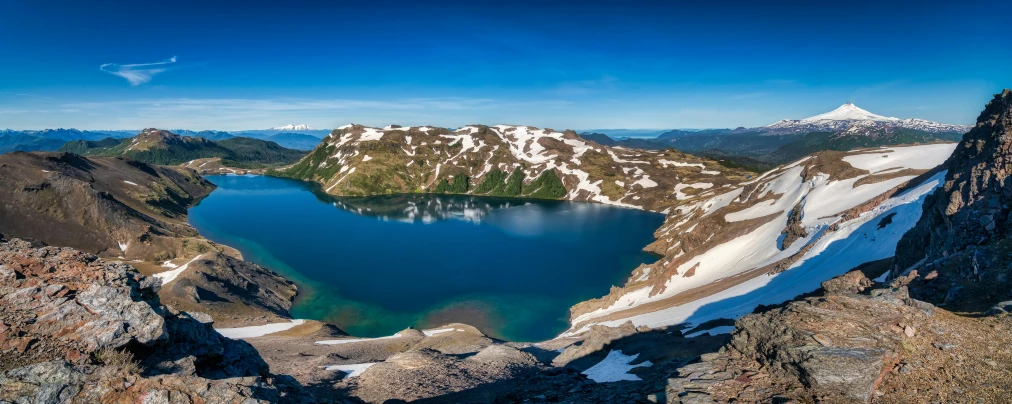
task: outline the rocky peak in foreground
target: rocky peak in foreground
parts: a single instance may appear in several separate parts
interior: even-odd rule
[[[1012,170],[1012,91],[1006,89],[987,104],[973,129],[966,134],[944,166],[947,171],[944,185],[925,201],[923,214],[917,225],[898,244],[893,277],[908,276],[913,280],[912,293],[932,301],[971,310],[982,310],[999,301],[1010,299],[1009,269],[1010,233],[1012,225],[1012,181],[1007,180]]]
[[[1003,364],[1012,362],[1012,351],[1004,341],[1012,336],[1012,317],[1002,316],[979,319],[957,315],[910,297],[906,286],[874,284],[858,270],[823,283],[822,296],[811,297],[739,319],[730,343],[717,352],[702,355],[700,361],[680,368],[667,383],[667,403],[759,402],[894,403],[927,402],[1007,402],[1012,370]]]
[[[300,399],[281,388],[256,350],[247,343],[224,338],[212,329],[210,319],[206,314],[181,312],[162,305],[157,295],[159,281],[141,275],[132,268],[119,262],[106,262],[93,255],[66,248],[37,247],[25,241],[16,239],[0,244],[0,376],[0,402],[27,403],[102,402],[274,402]]]

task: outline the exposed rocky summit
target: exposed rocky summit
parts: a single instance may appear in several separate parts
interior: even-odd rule
[[[1011,289],[1008,253],[1012,226],[1012,181],[1008,181],[1012,159],[1012,91],[1006,89],[987,104],[973,129],[967,133],[943,168],[947,170],[944,186],[930,196],[924,205],[923,215],[914,229],[907,233],[897,247],[896,258],[892,276],[896,278],[908,277],[913,295],[950,307],[983,312],[998,301],[1008,300]]]
[[[270,374],[267,365],[250,344],[224,338],[211,328],[210,318],[205,314],[181,312],[161,304],[157,295],[158,281],[139,274],[133,268],[118,262],[107,262],[93,255],[66,248],[32,246],[29,242],[16,239],[0,244],[0,396],[0,402],[26,403],[45,402],[277,402],[285,397],[300,398],[284,391]]]
[[[669,403],[760,402],[904,403],[911,402],[999,402],[1009,396],[1011,368],[1000,365],[1012,359],[1012,350],[1002,342],[1012,335],[1012,318],[1006,316],[983,321],[959,316],[909,297],[906,286],[890,286],[874,289],[864,287],[873,283],[856,271],[836,279],[823,296],[809,298],[738,319],[731,342],[718,352],[703,355],[699,362],[682,367],[668,383],[667,398]]]

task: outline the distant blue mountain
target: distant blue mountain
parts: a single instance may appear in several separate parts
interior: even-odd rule
[[[134,131],[109,130],[97,131],[83,131],[76,129],[56,128],[58,129],[28,130],[14,130],[8,129],[0,130],[0,154],[15,151],[52,151],[58,149],[67,142],[79,140],[94,141],[109,138],[126,138],[135,135]]]

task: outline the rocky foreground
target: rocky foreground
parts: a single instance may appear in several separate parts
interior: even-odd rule
[[[161,304],[157,295],[159,280],[138,274],[132,267],[118,262],[106,262],[93,255],[66,248],[32,246],[29,242],[15,239],[0,245],[0,372],[0,402],[18,403],[93,402],[276,402],[298,398],[299,389],[270,373],[267,365],[249,343],[221,337],[211,326],[210,317],[205,314],[181,312]]]

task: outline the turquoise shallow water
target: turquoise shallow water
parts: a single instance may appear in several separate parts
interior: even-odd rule
[[[531,201],[463,196],[403,195],[362,198],[331,198],[307,183],[263,176],[211,176],[218,189],[189,211],[189,221],[207,238],[239,249],[245,257],[294,281],[301,289],[291,313],[295,317],[329,321],[355,336],[372,337],[389,335],[410,326],[421,328],[461,321],[475,326],[491,336],[516,341],[533,341],[551,338],[567,328],[568,309],[576,302],[605,295],[611,285],[621,284],[636,266],[656,259],[640,249],[652,241],[652,233],[663,221],[662,215],[595,204],[552,201]]]

